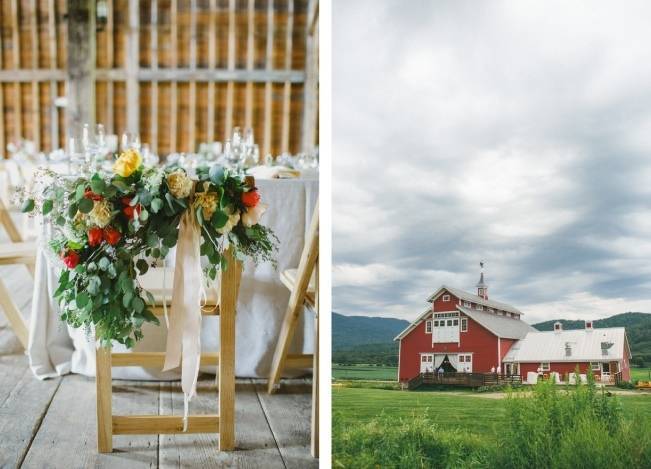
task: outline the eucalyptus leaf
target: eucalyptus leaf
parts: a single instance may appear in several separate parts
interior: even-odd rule
[[[211,224],[215,229],[219,229],[224,227],[228,221],[229,217],[226,213],[220,210],[216,210],[211,219]]]
[[[34,209],[35,205],[34,200],[30,198],[24,201],[21,207],[21,212],[26,213],[30,212]]]
[[[90,300],[90,296],[87,292],[83,292],[76,296],[76,304],[79,309],[83,308],[88,304]]]
[[[149,267],[149,265],[147,263],[144,259],[139,259],[136,263],[136,267],[137,267],[141,275],[143,275],[148,271]]]
[[[90,212],[93,208],[94,204],[92,200],[84,198],[82,198],[79,202],[79,211],[86,214]]]
[[[100,270],[105,271],[107,270],[110,264],[110,260],[108,258],[104,257],[103,257],[99,259],[98,264]]]
[[[144,302],[139,296],[135,296],[132,301],[131,304],[132,308],[138,313],[142,313],[145,307],[145,303]]]
[[[85,185],[79,185],[76,187],[75,194],[75,200],[80,201],[83,199],[84,199],[85,189]]]
[[[101,195],[103,195],[105,190],[106,190],[106,183],[102,179],[98,177],[98,178],[93,177],[90,182],[91,190],[95,193]]]
[[[209,175],[210,179],[214,184],[219,186],[222,185],[226,177],[225,168],[220,165],[215,164],[211,167],[209,171]]]
[[[42,209],[42,213],[44,216],[49,214],[52,211],[53,207],[53,200],[49,199],[46,199],[43,203]]]
[[[158,213],[163,206],[163,201],[159,198],[153,198],[151,201],[150,208],[151,206],[151,211],[154,213]]]

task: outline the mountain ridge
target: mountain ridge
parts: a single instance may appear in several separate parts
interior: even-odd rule
[[[353,363],[397,365],[398,344],[392,340],[411,323],[409,321],[395,318],[364,316],[347,316],[332,312],[332,359],[334,363]],[[651,366],[651,314],[639,312],[627,312],[592,321],[595,328],[614,327],[626,327],[627,336],[633,357],[632,363],[639,366]],[[541,331],[552,330],[555,322],[561,322],[566,330],[580,329],[584,327],[584,320],[553,319],[531,325]]]

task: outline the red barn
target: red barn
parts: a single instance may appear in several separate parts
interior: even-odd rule
[[[555,375],[555,379],[560,382],[573,381],[577,366],[581,375],[586,375],[590,368],[596,380],[606,383],[614,383],[616,374],[621,373],[621,380],[630,381],[630,360],[631,354],[624,327],[606,328],[593,328],[592,321],[586,321],[584,329],[564,331],[560,322],[555,323],[553,331],[527,333],[525,338],[513,345],[503,360],[506,368],[514,370],[530,383],[534,383],[539,375],[548,376]]]
[[[481,373],[498,372],[522,376],[523,380],[528,379],[530,371],[549,376],[551,372],[557,372],[561,378],[574,371],[578,363],[582,374],[590,367],[598,375],[613,376],[621,370],[623,379],[630,379],[629,361],[630,353],[623,328],[571,331],[539,332],[521,319],[523,313],[513,306],[489,299],[482,271],[477,288],[477,295],[444,285],[427,299],[431,305],[412,323],[393,340],[399,341],[399,381],[405,382],[425,372],[432,372],[441,368],[446,372],[466,372]],[[570,344],[574,354],[566,357],[566,343]],[[607,355],[600,355],[603,347],[607,347]],[[547,340],[551,335],[555,340]]]

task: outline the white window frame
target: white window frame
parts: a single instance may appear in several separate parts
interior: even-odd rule
[[[592,362],[590,363],[591,371],[597,371],[601,372],[601,363],[599,362]]]
[[[450,300],[450,295],[448,294],[442,296],[442,301],[445,302],[449,302]]]
[[[430,334],[432,333],[432,329],[433,325],[432,324],[432,320],[427,320],[425,326],[425,332],[426,334]]]
[[[467,332],[468,330],[468,319],[466,318],[461,318],[460,328],[461,332]]]
[[[467,301],[464,300],[463,302],[463,306],[466,307],[471,308],[472,306],[471,302]]]
[[[484,309],[483,305],[478,304],[477,306],[477,310],[483,311]]]
[[[541,361],[540,366],[541,371],[550,371],[550,362],[542,362]]]

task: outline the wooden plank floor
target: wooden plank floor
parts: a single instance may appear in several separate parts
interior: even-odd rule
[[[288,380],[281,383],[283,392],[270,396],[266,394],[263,380],[239,379],[236,386],[236,452],[218,452],[218,440],[216,434],[115,436],[113,454],[98,454],[96,448],[95,379],[74,375],[42,381],[35,378],[28,367],[28,360],[0,311],[0,468],[88,468],[169,468],[192,467],[215,468],[237,467],[248,468],[317,468],[319,462],[310,456],[311,384],[306,380]],[[152,413],[157,414],[182,414],[183,400],[179,382],[148,382],[114,381],[114,414]],[[31,302],[32,280],[25,267],[0,267],[0,275],[27,318]],[[217,413],[217,395],[213,377],[205,376],[199,381],[198,394],[191,404],[191,413]]]

